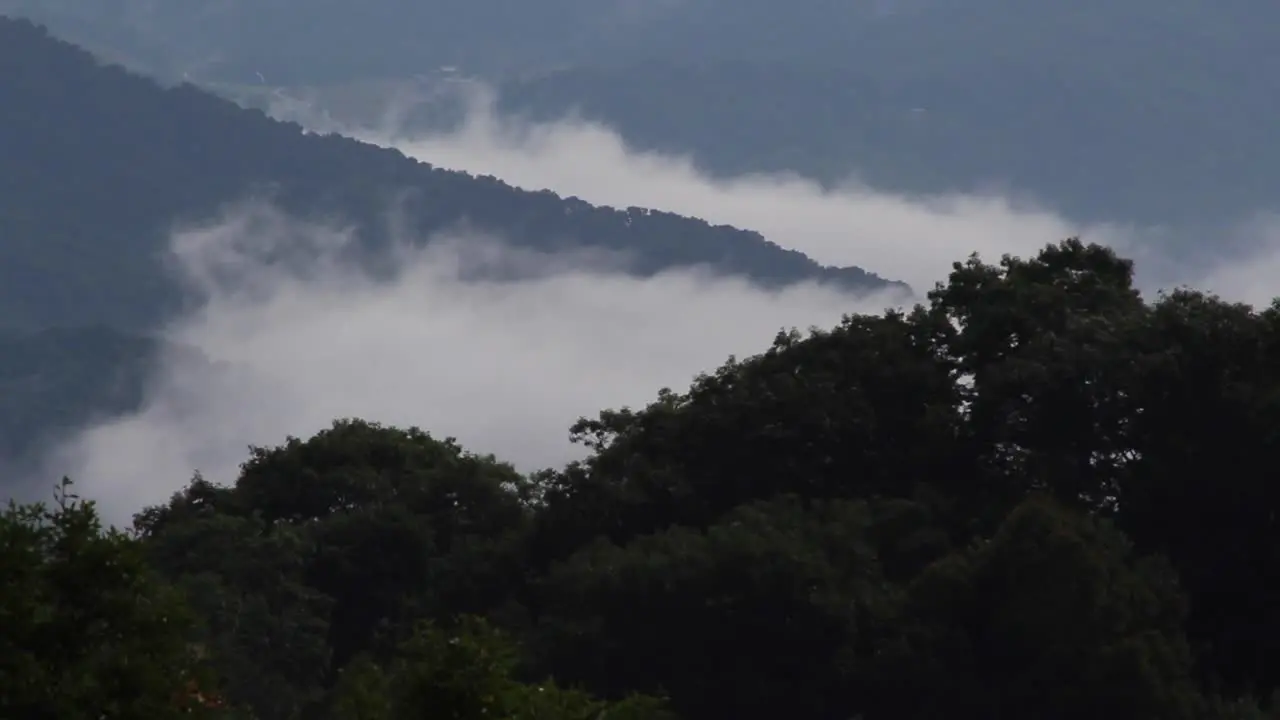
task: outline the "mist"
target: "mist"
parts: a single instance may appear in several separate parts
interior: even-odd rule
[[[120,523],[145,504],[162,502],[198,471],[213,482],[232,483],[250,445],[274,445],[292,436],[308,437],[338,417],[359,417],[455,437],[471,451],[494,454],[525,471],[561,464],[581,455],[567,440],[571,421],[609,407],[644,405],[663,387],[686,388],[695,375],[736,356],[761,352],[781,328],[832,327],[844,313],[879,312],[899,299],[800,284],[776,292],[691,269],[639,280],[587,254],[554,256],[509,248],[504,239],[462,230],[435,238],[401,238],[392,277],[374,277],[344,258],[356,231],[283,215],[268,205],[239,205],[201,225],[174,232],[170,252],[173,266],[199,304],[160,331],[167,340],[200,351],[213,366],[176,352],[160,362],[141,412],[87,426],[48,452],[43,477],[71,476],[84,496],[97,500],[107,520]],[[718,182],[701,175],[686,158],[634,152],[609,128],[572,119],[536,126],[498,118],[484,101],[473,107],[467,122],[450,132],[422,135],[403,128],[345,128],[348,133],[442,167],[498,176],[512,185],[573,195],[596,204],[651,207],[761,231],[768,239],[829,264],[857,265],[925,292],[945,277],[952,263],[975,251],[991,261],[1006,253],[1026,255],[1070,235],[1111,245],[1137,261],[1146,290],[1188,283],[1253,303],[1270,300],[1280,259],[1275,219],[1251,217],[1229,231],[1241,250],[1213,265],[1164,253],[1158,229],[1112,225],[1084,227],[1038,205],[996,194],[903,198],[854,183],[832,192],[797,177],[753,176]],[[476,279],[475,267],[520,267],[516,280]],[[266,263],[260,259],[287,245],[291,262]]]

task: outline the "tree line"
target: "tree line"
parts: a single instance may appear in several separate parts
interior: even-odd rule
[[[535,719],[698,720],[753,718],[928,720],[943,718],[1242,720],[1275,717],[1280,668],[1280,539],[1276,524],[1280,446],[1280,304],[1258,309],[1185,288],[1146,301],[1133,286],[1133,264],[1106,248],[1071,239],[1028,258],[967,259],[917,307],[878,315],[851,315],[832,329],[783,332],[758,356],[730,359],[680,392],[665,388],[645,408],[606,410],[571,427],[586,459],[530,475],[419,429],[342,419],[312,437],[253,449],[232,485],[195,478],[166,503],[141,510],[128,530],[103,529],[93,507],[64,486],[52,505],[11,505],[0,525],[0,717],[65,719],[204,717],[267,720]]]

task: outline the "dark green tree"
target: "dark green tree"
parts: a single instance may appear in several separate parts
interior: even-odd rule
[[[871,538],[872,512],[864,503],[844,501],[820,502],[810,506],[793,497],[742,505],[705,531],[676,527],[638,538],[622,547],[600,540],[553,569],[543,585],[538,643],[541,656],[556,676],[616,698],[631,690],[669,694],[675,711],[689,718],[781,717],[846,718],[857,707],[858,675],[876,643],[880,617],[891,612],[894,592],[885,583]]]
[[[583,692],[562,688],[551,682],[523,683],[513,679],[519,656],[513,642],[478,618],[465,617],[447,627],[421,622],[398,648],[393,658],[382,667],[363,656],[345,670],[332,696],[332,720],[407,720],[411,718],[445,718],[455,720],[675,720],[662,703],[654,698],[634,695],[614,703],[598,700]]]
[[[151,564],[171,577],[201,619],[199,639],[227,697],[254,709],[257,720],[288,720],[320,701],[331,666],[329,638],[332,599],[306,584],[305,565],[314,552],[311,540],[301,528],[286,526],[269,531],[260,519],[215,512],[207,506],[177,522],[168,522],[160,533],[148,530],[146,546]],[[210,489],[199,477],[185,493],[186,502]]]
[[[69,492],[70,481],[62,482],[54,506],[10,504],[0,515],[0,717],[37,720],[172,719],[219,715],[217,710],[207,709],[191,691],[196,690],[213,695],[208,676],[201,672],[192,639],[195,616],[185,607],[180,594],[166,584],[147,563],[142,546],[122,532],[102,527],[93,503],[82,501]]]
[[[617,542],[675,524],[703,528],[737,505],[788,493],[811,499],[890,497],[913,499],[938,498],[934,485],[964,483],[969,469],[960,432],[961,415],[953,368],[938,358],[930,342],[937,330],[931,317],[890,312],[884,317],[850,316],[832,331],[782,332],[764,354],[743,360],[731,359],[714,373],[701,375],[686,394],[664,390],[656,401],[642,410],[605,411],[595,419],[581,419],[572,429],[575,438],[593,450],[587,461],[544,477],[546,508],[539,516],[538,551],[552,558],[602,533]]]
[[[315,706],[341,669],[355,656],[368,652],[378,657],[392,649],[395,639],[418,619],[492,613],[518,605],[526,584],[522,542],[531,509],[521,491],[527,483],[507,465],[465,452],[451,440],[440,441],[417,429],[403,430],[352,420],[340,421],[305,441],[292,437],[276,448],[254,448],[234,486],[218,487],[198,477],[166,505],[145,509],[134,521],[154,564],[189,593],[205,624],[204,641],[224,679],[229,699],[251,706],[263,720],[283,720]]]
[[[1183,634],[1186,605],[1173,572],[1161,558],[1137,558],[1129,541],[1106,521],[1088,517],[1045,499],[1031,498],[1012,512],[994,536],[935,563],[908,585],[902,610],[903,634],[883,648],[881,673],[875,686],[882,694],[880,718],[1062,718],[1168,719],[1204,717],[1200,695],[1191,675],[1191,655]]]

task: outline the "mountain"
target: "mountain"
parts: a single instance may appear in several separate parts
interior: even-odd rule
[[[1197,238],[1256,212],[1280,209],[1280,146],[1274,142],[1280,88],[1273,76],[1204,68],[1151,75],[1135,85],[1127,76],[1083,68],[1064,73],[1034,66],[976,74],[997,79],[989,83],[940,67],[931,72],[753,62],[711,62],[692,64],[657,61],[621,66],[574,66],[546,72],[513,74],[495,80],[499,115],[548,122],[574,115],[614,128],[632,148],[690,157],[703,172],[720,177],[765,172],[795,172],[833,187],[854,177],[880,190],[908,194],[1002,191],[1033,199],[1078,221],[1134,223],[1176,229],[1186,238]],[[413,129],[449,129],[464,117],[467,83],[461,73],[434,73],[403,80],[374,80],[318,86],[209,85],[218,93],[285,118],[282,98],[295,99],[342,122],[377,124],[391,104],[402,111],[405,98],[416,97],[419,103],[401,116]]]
[[[44,443],[99,416],[136,410],[142,400],[143,383],[161,345],[149,335],[188,300],[175,275],[166,269],[165,251],[175,223],[208,219],[226,205],[247,196],[269,198],[288,212],[345,221],[359,227],[360,249],[373,260],[392,238],[393,224],[419,239],[463,223],[530,248],[595,247],[628,253],[634,273],[646,275],[681,266],[702,265],[771,286],[811,279],[866,290],[893,285],[860,269],[823,268],[805,256],[770,243],[758,234],[656,211],[594,207],[575,198],[515,189],[494,178],[441,170],[391,151],[337,136],[316,136],[188,85],[168,88],[114,66],[109,66],[29,22],[0,18],[0,461],[21,464],[35,459]],[[403,211],[392,221],[392,205]]]
[[[629,253],[635,273],[648,274],[679,266],[703,265],[770,285],[817,279],[859,289],[885,288],[887,282],[857,268],[824,268],[798,252],[785,250],[755,233],[656,211],[594,207],[574,198],[515,189],[497,179],[438,169],[389,150],[337,136],[306,134],[300,126],[278,122],[188,85],[167,88],[116,67],[100,65],[90,56],[26,21],[0,20],[0,239],[0,326],[99,324],[128,329],[147,329],[181,303],[181,293],[163,267],[163,252],[173,223],[206,219],[226,204],[252,194],[270,197],[285,210],[309,217],[339,218],[359,227],[365,248],[384,247],[391,233],[388,209],[399,199],[404,228],[423,239],[463,221],[526,248],[597,247]]]
[[[54,328],[31,332],[0,330],[0,459],[21,466],[37,461],[40,449],[60,436],[98,418],[136,410],[142,403],[146,378],[163,345],[156,339],[100,327]]]
[[[690,155],[705,171],[725,176],[764,171],[793,171],[834,185],[854,175],[876,188],[911,194],[1002,189],[1033,198],[1078,220],[1177,226],[1229,223],[1255,212],[1280,209],[1280,152],[1274,119],[1280,114],[1280,74],[1280,53],[1273,49],[1255,53],[1244,45],[1231,58],[1191,49],[1180,62],[1133,70],[1083,61],[1072,67],[1053,58],[1041,64],[1032,49],[994,67],[930,61],[873,64],[849,68],[751,62],[723,62],[683,65],[662,61],[618,67],[577,67],[503,81],[499,95],[501,112],[543,120],[559,118],[571,112],[613,127],[634,147]]]
[[[259,71],[276,84],[326,84],[379,76],[408,76],[451,64],[489,75],[569,65],[588,67],[621,66],[660,59],[679,65],[721,61],[859,68],[891,76],[968,76],[974,82],[1005,85],[1002,75],[1040,67],[1094,75],[1144,73],[1129,80],[1135,87],[1161,73],[1199,76],[1230,71],[1252,76],[1269,74],[1277,52],[1271,31],[1280,21],[1280,6],[1265,0],[1134,0],[1124,3],[1088,0],[1071,3],[1003,0],[805,0],[785,4],[764,0],[551,0],[535,4],[504,0],[372,0],[356,5],[328,0],[186,0],[178,4],[145,0],[0,0],[0,12],[35,18],[80,44],[111,47],[138,60],[209,79],[252,81]]]
[[[670,0],[650,3],[565,0],[529,5],[500,0],[404,4],[377,0],[359,6],[309,5],[304,19],[286,0],[268,3],[198,2],[147,9],[150,3],[123,2],[129,11],[91,21],[84,2],[59,3],[64,19],[49,20],[126,54],[156,58],[151,65],[209,80],[257,84],[260,71],[272,85],[330,86],[364,78],[408,78],[454,64],[502,86],[505,110],[553,117],[575,108],[618,129],[634,145],[689,154],[705,169],[722,175],[787,169],[833,184],[855,172],[875,187],[914,194],[1006,187],[1079,219],[1184,228],[1186,238],[1280,205],[1280,152],[1272,120],[1280,114],[1280,44],[1273,41],[1280,5],[1264,0],[1195,0],[1055,3],[1002,0],[886,0],[838,3],[820,0],[783,4],[758,0]],[[163,60],[135,35],[189,49],[190,60]]]

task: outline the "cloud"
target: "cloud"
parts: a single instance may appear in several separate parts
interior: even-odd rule
[[[1262,214],[1239,225],[1227,242],[1219,244],[1225,248],[1219,257],[1197,268],[1186,268],[1183,274],[1191,279],[1187,284],[1193,287],[1218,294],[1227,299],[1249,303],[1257,307],[1266,307],[1280,294],[1280,214]]]
[[[199,470],[212,481],[232,482],[250,444],[273,445],[289,435],[307,437],[338,417],[360,417],[456,437],[472,450],[495,453],[525,470],[561,464],[578,453],[567,444],[567,426],[577,417],[608,407],[644,404],[662,387],[685,388],[696,373],[721,364],[728,355],[758,353],[782,327],[832,326],[846,312],[879,312],[887,298],[858,298],[807,284],[767,293],[744,282],[680,270],[644,280],[626,276],[590,257],[545,255],[506,248],[501,239],[461,233],[437,238],[424,249],[399,248],[394,276],[374,278],[345,259],[352,231],[286,217],[265,206],[241,206],[210,223],[174,234],[172,263],[202,304],[162,332],[172,342],[200,350],[213,364],[174,352],[159,365],[142,412],[89,426],[50,453],[47,476],[67,474],[118,523],[144,504],[162,501]],[[977,250],[990,260],[1003,253],[1027,254],[1072,234],[1115,245],[1179,281],[1212,276],[1234,289],[1270,287],[1265,263],[1247,255],[1230,266],[1186,268],[1164,256],[1144,233],[1118,226],[1083,228],[1046,210],[991,197],[903,198],[852,185],[831,193],[799,178],[757,176],[717,182],[700,176],[685,159],[633,152],[607,128],[573,120],[534,126],[499,120],[484,103],[455,131],[427,136],[359,130],[351,133],[442,166],[495,175],[525,188],[548,188],[598,204],[654,207],[762,231],[769,239],[828,263],[858,265],[924,290],[945,277],[951,262]],[[474,269],[520,268],[521,280],[477,280]],[[1265,235],[1275,226],[1260,222],[1249,232]],[[1280,268],[1280,252],[1267,261]]]
[[[570,421],[609,406],[645,404],[661,386],[686,387],[698,371],[715,367],[729,355],[758,353],[783,327],[831,326],[846,312],[878,312],[888,303],[875,298],[856,299],[828,288],[800,285],[770,293],[743,282],[682,270],[643,280],[606,270],[577,268],[560,258],[506,248],[493,238],[457,235],[437,238],[424,250],[401,249],[394,277],[376,279],[342,258],[350,232],[293,220],[261,206],[241,209],[214,224],[176,234],[173,245],[174,264],[204,301],[200,309],[172,324],[163,334],[174,343],[199,349],[214,365],[185,353],[165,358],[140,413],[90,427],[53,453],[51,464],[76,478],[83,494],[97,499],[117,522],[144,503],[162,500],[199,470],[212,480],[231,482],[249,444],[275,444],[290,434],[307,437],[337,417],[363,417],[397,425],[417,425],[441,436],[452,435],[475,451],[492,452],[526,470],[562,464],[574,455],[566,439]],[[496,266],[523,268],[524,280],[465,280],[471,269]],[[290,262],[263,263],[283,245],[293,250]]]

